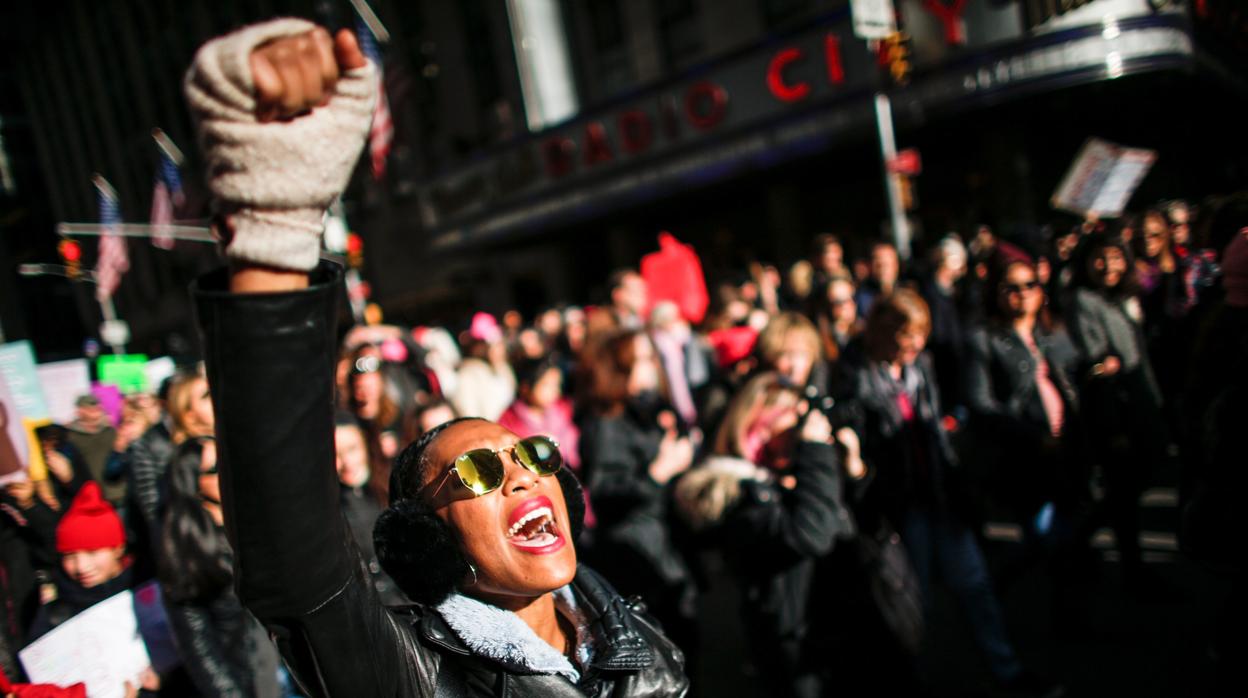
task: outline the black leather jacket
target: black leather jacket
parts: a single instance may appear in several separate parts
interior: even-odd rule
[[[415,606],[392,610],[382,605],[341,513],[333,441],[335,324],[342,270],[323,264],[312,276],[309,290],[259,295],[228,294],[224,269],[201,279],[194,291],[217,423],[217,448],[226,529],[235,553],[235,582],[240,599],[270,631],[307,696],[433,696],[458,687],[461,694],[523,696],[679,696],[687,692],[682,653],[593,573],[581,567],[572,588],[593,620],[597,653],[578,686],[559,676],[531,674],[476,656],[463,646],[436,612]]]
[[[1048,434],[1049,426],[1036,381],[1037,359],[1013,328],[995,326],[973,330],[970,335],[970,359],[967,371],[967,393],[973,417],[986,432],[1011,442],[1018,448],[1030,448]],[[1067,369],[1074,363],[1074,350],[1068,339],[1058,335],[1035,333],[1034,340],[1047,365],[1049,377],[1061,395],[1067,421],[1078,405],[1076,393]]]

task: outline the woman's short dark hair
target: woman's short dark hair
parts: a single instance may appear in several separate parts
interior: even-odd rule
[[[1139,288],[1135,265],[1131,263],[1133,256],[1127,246],[1118,238],[1100,232],[1087,235],[1081,242],[1073,255],[1072,276],[1072,288],[1085,288],[1114,297],[1119,300],[1125,299],[1135,294]],[[1104,289],[1088,270],[1090,261],[1103,250],[1111,247],[1118,250],[1123,256],[1126,268],[1121,280],[1114,289]]]
[[[176,449],[165,475],[165,481],[168,497],[161,523],[156,562],[157,576],[166,595],[176,602],[190,602],[212,598],[232,581],[231,550],[225,534],[204,508],[200,494],[199,481],[204,445],[212,437],[200,437],[186,440]]]
[[[535,385],[551,370],[561,370],[556,356],[551,354],[536,358],[523,358],[517,361],[513,365],[517,386],[531,388]]]

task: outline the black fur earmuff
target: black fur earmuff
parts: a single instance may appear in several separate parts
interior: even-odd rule
[[[378,518],[373,534],[376,555],[383,569],[412,601],[427,606],[437,605],[472,575],[456,532],[425,503],[416,498],[406,498],[393,503]],[[556,474],[565,500],[573,543],[579,538],[584,527],[585,501],[582,487],[574,474],[565,468]]]

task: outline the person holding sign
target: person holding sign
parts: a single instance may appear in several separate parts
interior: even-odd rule
[[[61,559],[60,568],[53,571],[57,592],[56,599],[40,608],[30,629],[29,640],[33,642],[61,624],[90,607],[130,588],[132,581],[127,557],[125,553],[126,539],[121,519],[103,497],[99,485],[89,481],[81,488],[56,528],[56,547]],[[141,675],[142,689],[159,690],[160,678],[150,668]]]
[[[235,554],[235,582],[240,600],[270,629],[305,694],[313,696],[421,696],[507,693],[552,696],[682,696],[688,691],[683,655],[635,604],[626,603],[602,578],[578,563],[573,541],[583,513],[579,486],[564,468],[556,443],[542,436],[523,439],[494,423],[475,417],[434,428],[400,454],[392,471],[389,508],[380,516],[374,535],[380,563],[416,605],[390,610],[381,603],[343,518],[335,476],[333,370],[342,269],[318,262],[324,210],[339,196],[352,172],[372,117],[377,78],[350,31],[330,33],[303,20],[281,19],[245,28],[201,46],[185,81],[188,101],[199,128],[230,268],[201,278],[194,290],[216,420],[219,479],[225,527]]]

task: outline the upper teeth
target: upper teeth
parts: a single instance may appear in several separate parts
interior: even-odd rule
[[[535,519],[542,517],[552,517],[552,510],[548,507],[539,507],[527,513],[512,525],[508,532],[508,537],[514,536],[522,530],[527,523]]]

